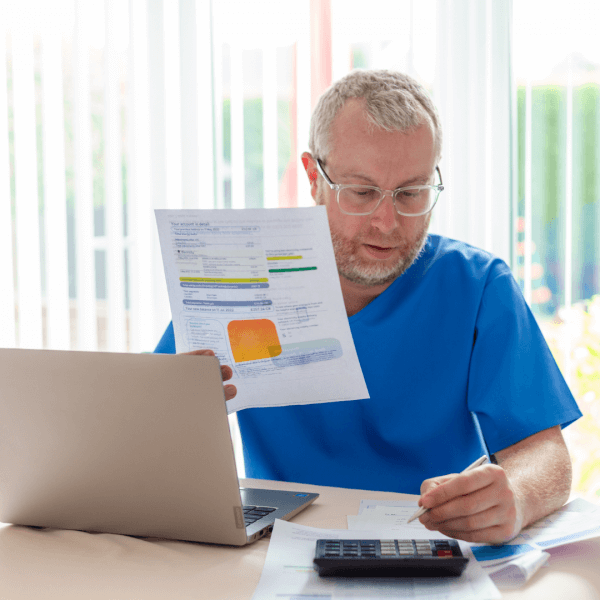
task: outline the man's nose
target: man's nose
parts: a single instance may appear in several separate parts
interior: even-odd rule
[[[371,214],[371,221],[372,225],[378,228],[382,233],[388,233],[394,230],[399,225],[397,220],[398,214],[394,204],[394,200],[391,194],[386,194],[375,211]]]

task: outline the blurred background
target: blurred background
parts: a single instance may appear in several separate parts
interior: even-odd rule
[[[299,158],[307,147],[310,116],[317,99],[330,83],[354,68],[390,68],[410,73],[427,86],[441,114],[445,146],[440,166],[446,188],[434,212],[430,231],[466,241],[500,255],[510,265],[585,416],[564,432],[574,459],[574,491],[591,500],[600,498],[600,108],[600,54],[596,26],[600,21],[598,0],[574,0],[569,3],[547,0],[371,0],[367,7],[356,0],[53,0],[4,0],[0,18],[0,346],[134,352],[151,352],[171,318],[153,212],[155,208],[221,208],[307,206],[313,204]],[[231,419],[241,475],[240,437]]]

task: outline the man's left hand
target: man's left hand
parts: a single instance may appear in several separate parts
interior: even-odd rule
[[[426,480],[422,483],[420,505],[431,509],[419,518],[421,522],[428,530],[439,531],[447,536],[471,542],[483,542],[495,544],[505,543],[517,535],[521,529],[523,518],[523,513],[520,501],[512,488],[504,469],[497,465],[487,464],[464,473],[441,476]]]

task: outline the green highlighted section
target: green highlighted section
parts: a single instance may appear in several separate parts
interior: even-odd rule
[[[303,258],[303,257],[299,255],[297,256],[277,256],[267,257],[268,262],[269,261],[274,260],[295,260]]]
[[[191,277],[181,277],[180,280],[182,282],[194,282],[217,283],[257,283],[268,282],[268,278],[203,278],[199,277],[195,278]]]
[[[293,268],[273,269],[269,269],[269,273],[281,273],[285,272],[306,271],[315,270],[318,268],[316,267],[302,267],[300,268]]]

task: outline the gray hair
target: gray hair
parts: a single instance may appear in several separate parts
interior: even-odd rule
[[[311,118],[309,137],[309,149],[314,158],[325,160],[331,150],[330,130],[335,117],[349,98],[363,98],[366,103],[366,112],[368,121],[373,128],[380,128],[390,131],[410,132],[425,123],[429,125],[434,136],[438,161],[441,155],[442,131],[436,108],[424,87],[411,77],[403,73],[387,70],[371,70],[355,69],[327,89],[319,99]]]

